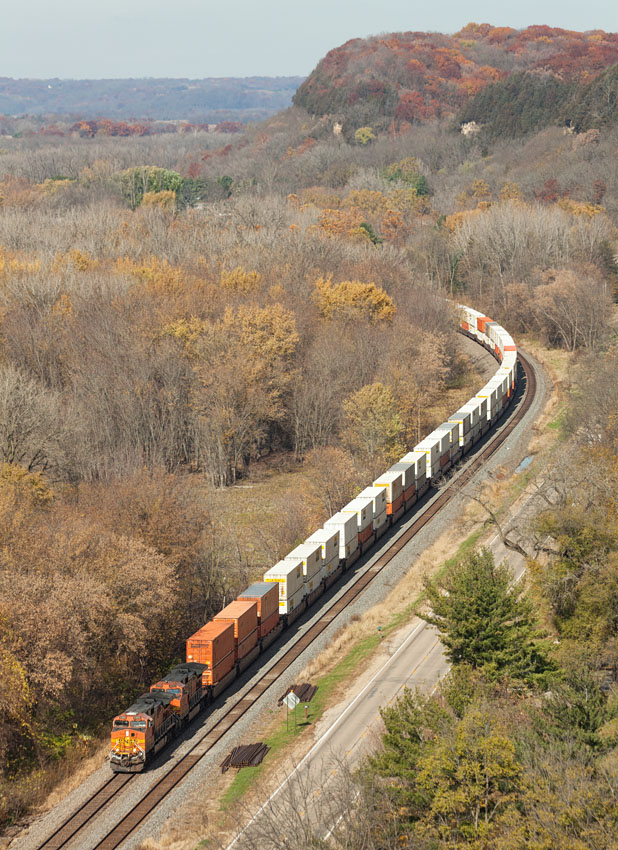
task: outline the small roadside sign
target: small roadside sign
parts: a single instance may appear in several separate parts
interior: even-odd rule
[[[294,692],[290,692],[285,696],[284,701],[289,710],[294,710],[295,706],[299,704],[300,700],[299,699]]]

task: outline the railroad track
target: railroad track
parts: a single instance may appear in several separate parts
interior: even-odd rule
[[[536,394],[536,375],[528,359],[519,350],[518,355],[524,376],[517,385],[523,389],[523,399],[504,427],[489,440],[474,460],[467,464],[460,474],[440,490],[436,499],[424,509],[408,529],[397,537],[371,567],[361,574],[340,598],[325,606],[321,616],[260,678],[244,695],[231,704],[228,710],[211,728],[145,795],[95,846],[92,850],[115,850],[127,839],[169,793],[277,680],[286,672],[289,667],[338,615],[360,595],[365,588],[433,517],[465,487],[476,473],[507,439],[529,409]],[[92,818],[126,786],[135,774],[116,774],[50,836],[37,850],[62,850],[90,822]]]

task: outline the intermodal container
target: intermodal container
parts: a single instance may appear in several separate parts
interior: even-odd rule
[[[316,543],[320,545],[322,558],[322,573],[325,578],[332,574],[339,564],[340,538],[340,534],[339,530],[322,528],[314,532],[307,541],[309,543]]]
[[[389,515],[398,511],[403,502],[403,476],[401,472],[390,468],[373,482],[373,487],[386,487],[386,493],[387,512]]]
[[[268,619],[274,613],[278,613],[278,587],[272,583],[266,582],[257,582],[250,586],[237,597],[239,601],[252,601],[257,603],[258,622],[261,623]]]
[[[278,625],[280,620],[279,605],[279,601],[277,597],[277,609],[271,616],[260,622],[258,629],[260,639],[264,638],[267,635]]]
[[[408,453],[401,458],[400,463],[412,464],[415,469],[415,476],[417,483],[417,490],[419,488],[418,480],[423,480],[424,481],[427,476],[427,456],[425,452],[415,450]]]
[[[369,498],[373,500],[373,515],[374,519],[386,511],[387,507],[387,489],[385,485],[381,486],[377,486],[365,487],[356,497],[362,499]]]
[[[280,598],[279,605],[279,614],[282,616],[290,613],[299,607],[305,598],[306,592],[305,586],[303,582],[303,586],[295,593],[285,599]]]
[[[355,515],[357,520],[357,530],[359,543],[363,543],[370,536],[373,529],[374,504],[372,498],[357,498],[348,503],[342,508],[341,512]]]
[[[471,427],[471,411],[461,408],[450,417],[448,421],[457,425],[458,430],[457,434],[459,445],[462,446],[468,441],[465,438]]]
[[[391,466],[388,472],[399,473],[402,479],[402,492],[405,503],[414,497],[416,489],[416,469],[415,464],[411,464],[401,461]]]
[[[197,632],[188,638],[186,644],[186,659],[188,663],[194,662],[207,665],[207,669],[203,672],[203,681],[210,685],[215,684],[233,668],[235,663],[235,649],[234,626],[230,623],[213,621],[205,625]]]
[[[279,600],[280,604],[279,609],[281,613],[281,601],[292,597],[300,590],[304,591],[304,585],[303,564],[301,559],[295,561],[289,560],[284,560],[280,561],[264,574],[264,581],[278,584],[279,588]]]
[[[448,447],[451,454],[456,451],[459,444],[459,427],[458,423],[448,421],[441,424],[436,430],[437,432],[448,434],[449,439],[448,443]]]
[[[284,560],[301,560],[303,564],[303,575],[307,581],[321,571],[322,566],[321,545],[314,543],[310,543],[306,541],[298,546],[287,555],[285,556]]]
[[[423,451],[427,457],[427,478],[431,478],[439,473],[440,469],[440,459],[444,453],[444,449],[448,440],[448,435],[441,434],[433,432],[414,448],[415,451]]]
[[[237,601],[231,603],[214,617],[215,622],[232,623],[234,631],[236,660],[239,660],[249,653],[256,646],[258,639],[258,626],[257,603],[253,601]]]
[[[358,547],[358,533],[356,516],[348,513],[338,512],[324,523],[324,529],[328,531],[337,531],[339,534],[339,556],[341,560],[344,560],[352,555]]]

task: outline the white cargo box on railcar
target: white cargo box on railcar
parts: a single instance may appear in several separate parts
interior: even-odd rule
[[[304,592],[304,584],[303,563],[301,559],[289,560],[284,560],[280,561],[267,571],[263,577],[265,582],[277,582],[279,585],[279,595],[280,601],[291,598],[301,590]]]
[[[341,560],[344,560],[352,555],[358,547],[358,525],[356,515],[354,514],[338,512],[323,524],[326,531],[337,531],[339,534],[339,556]]]
[[[322,566],[329,564],[334,560],[338,562],[340,546],[340,531],[336,529],[319,528],[307,539],[307,543],[315,543],[319,544],[321,548]]]
[[[392,513],[398,510],[403,500],[403,476],[401,471],[390,469],[380,475],[373,483],[373,487],[386,487],[386,493],[387,513]]]
[[[357,531],[361,532],[373,523],[374,511],[374,500],[371,498],[365,498],[357,497],[342,507],[341,513],[354,514],[357,518]]]
[[[458,427],[458,440],[460,447],[466,445],[469,440],[469,435],[471,431],[471,411],[461,408],[448,418],[449,423],[455,423]]]
[[[377,486],[368,486],[361,491],[356,498],[370,498],[373,502],[373,513],[374,517],[379,516],[386,511],[387,505],[387,497],[386,486]]]
[[[425,451],[419,450],[416,450],[409,452],[401,458],[399,462],[413,465],[415,470],[415,475],[417,482],[422,479],[423,480],[427,478],[427,455]]]
[[[321,571],[322,564],[321,545],[317,543],[310,543],[306,541],[298,546],[287,555],[285,556],[284,560],[301,560],[303,565],[303,573],[306,581],[317,573]]]

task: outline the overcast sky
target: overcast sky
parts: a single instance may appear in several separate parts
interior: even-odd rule
[[[545,24],[577,30],[601,29],[618,32],[618,0],[521,0],[509,3],[505,10],[497,0],[443,0],[436,2],[413,0],[0,0],[3,13],[0,34],[0,77],[67,78],[248,76],[307,75],[328,50],[351,38],[386,32],[415,30],[453,33],[470,21],[520,28],[533,24]]]

